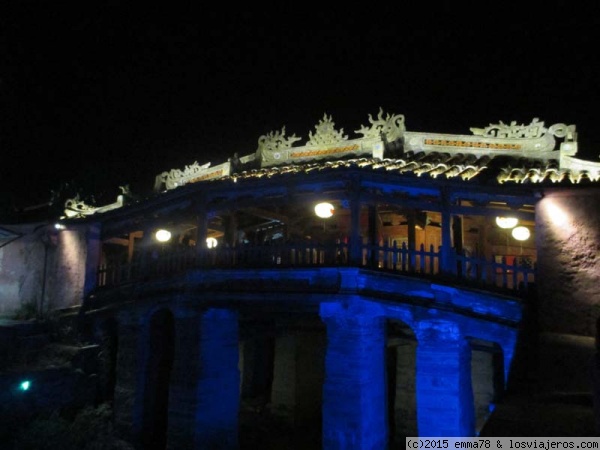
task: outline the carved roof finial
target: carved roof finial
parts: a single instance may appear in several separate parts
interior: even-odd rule
[[[403,137],[405,130],[404,116],[400,114],[391,115],[388,113],[384,120],[383,115],[383,109],[380,107],[376,121],[372,117],[370,113],[368,117],[372,127],[360,126],[362,127],[354,132],[358,134],[362,134],[364,138],[385,138],[387,142],[393,142]]]
[[[309,131],[309,140],[306,144],[306,146],[324,146],[334,144],[338,142],[348,140],[348,136],[343,136],[343,128],[339,131],[335,130],[335,124],[332,120],[332,118],[325,113],[324,116],[315,127],[316,131],[314,135]]]
[[[264,150],[269,151],[277,151],[286,149],[291,148],[293,143],[302,139],[298,137],[295,134],[288,138],[285,138],[285,126],[283,126],[281,132],[278,131],[274,132],[270,132],[266,135],[260,136],[258,140],[258,147],[257,152],[261,153],[260,152]]]

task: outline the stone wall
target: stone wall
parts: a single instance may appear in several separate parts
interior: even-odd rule
[[[598,200],[600,191],[596,189],[584,189],[567,192],[548,192],[536,207],[536,245],[538,249],[538,312],[540,331],[589,336],[594,336],[596,321],[600,314],[600,292],[598,288],[600,280],[600,204]]]
[[[0,316],[10,317],[23,310],[28,305],[34,305],[37,313],[78,305],[81,301],[84,281],[86,251],[86,228],[82,226],[58,231],[48,224],[29,224],[5,227],[22,235],[0,248]]]

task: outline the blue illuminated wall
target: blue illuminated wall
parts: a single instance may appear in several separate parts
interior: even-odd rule
[[[394,437],[398,443],[403,432],[427,436],[475,436],[496,398],[494,392],[503,390],[509,375],[521,317],[521,305],[517,300],[484,292],[434,284],[426,280],[350,269],[326,270],[328,289],[337,275],[340,291],[335,293],[287,294],[262,292],[258,296],[240,291],[220,294],[209,290],[211,283],[231,282],[230,272],[211,272],[211,280],[199,271],[198,279],[209,293],[204,298],[200,290],[159,296],[119,315],[119,349],[115,401],[117,426],[141,431],[144,403],[137,399],[147,383],[144,372],[149,357],[150,319],[155,309],[168,304],[173,317],[174,337],[173,362],[169,380],[167,442],[179,448],[192,445],[196,448],[237,448],[242,379],[239,369],[258,370],[259,359],[241,361],[240,319],[245,314],[261,318],[260,311],[265,311],[285,332],[277,335],[274,345],[273,380],[270,392],[273,408],[287,408],[294,424],[308,422],[312,416],[321,416],[321,447],[328,449],[383,449]],[[395,367],[410,367],[412,379],[401,379],[412,386],[398,388],[404,405],[390,407],[389,356],[385,355],[390,338],[388,331],[390,322],[400,323],[411,340],[410,357]],[[261,287],[280,277],[303,277],[314,290],[324,277],[322,270],[285,272],[267,269],[253,272],[254,277],[261,277]],[[306,333],[317,321],[321,325],[320,339],[311,339]],[[297,308],[305,308],[306,318],[291,327]],[[473,361],[474,342],[481,347],[477,351],[494,353]],[[206,297],[219,308],[201,306]],[[239,290],[245,280],[238,278],[235,282]],[[254,303],[240,301],[246,294]],[[402,412],[413,414],[411,418],[401,418]],[[265,337],[264,331],[258,330],[256,336]],[[399,432],[398,423],[407,425]],[[252,358],[248,351],[243,358]]]
[[[393,305],[368,301],[360,297],[353,297],[343,302],[321,304],[321,315],[327,326],[328,345],[327,349],[323,409],[323,434],[324,448],[381,448],[390,433],[388,416],[384,354],[386,335],[384,321],[388,319],[399,320],[408,325],[416,336],[415,391],[417,415],[417,431],[419,436],[473,436],[477,434],[476,411],[488,411],[493,408],[494,389],[503,390],[508,376],[518,332],[515,327],[462,316],[455,311],[423,308],[412,305]],[[473,338],[488,342],[503,361],[484,369],[472,364]],[[483,293],[479,299],[476,293],[466,291],[465,296],[474,298],[480,306],[487,303],[490,311],[500,311],[518,320],[520,313],[511,302],[492,304],[493,300]],[[474,399],[473,372],[479,377],[489,376],[490,380],[477,380],[486,384],[486,392],[478,392],[477,406]],[[467,298],[460,299],[461,290],[452,290],[451,298],[444,296],[445,301],[465,305]],[[430,291],[434,299],[436,291]]]
[[[323,447],[329,449],[384,449],[387,441],[386,390],[385,381],[385,344],[384,321],[379,307],[368,303],[347,305],[337,303],[322,305],[321,315],[327,326],[328,339],[325,368],[326,376],[323,388]]]

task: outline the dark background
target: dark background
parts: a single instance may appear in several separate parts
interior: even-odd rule
[[[535,116],[549,125],[563,123],[578,125],[580,156],[597,161],[600,149],[597,133],[599,8],[595,2],[580,7],[568,2],[547,2],[540,6],[477,2],[461,7],[454,3],[414,3],[339,5],[276,6],[259,10],[227,3],[190,2],[191,7],[145,5],[125,6],[128,2],[7,2],[0,7],[0,215],[49,200],[51,191],[66,185],[101,205],[114,202],[120,185],[129,184],[134,193],[142,195],[151,190],[156,174],[196,162],[219,164],[237,151],[241,155],[255,152],[259,136],[286,127],[286,135],[297,134],[302,145],[326,112],[349,137],[379,111],[405,115],[407,130],[470,134],[469,128],[504,122],[530,123]]]

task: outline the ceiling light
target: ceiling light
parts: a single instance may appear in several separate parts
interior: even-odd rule
[[[528,228],[523,226],[518,226],[520,227],[517,227],[512,230],[512,234],[513,238],[520,241],[524,241],[528,239],[530,236],[530,232]]]
[[[332,216],[334,211],[334,207],[333,205],[329,203],[324,202],[316,205],[314,209],[317,216],[321,218],[328,218]]]
[[[496,223],[500,228],[507,229],[514,228],[518,223],[518,219],[513,217],[496,217]]]
[[[161,230],[156,231],[155,236],[156,240],[160,242],[166,242],[170,240],[171,238],[171,232],[168,232],[170,231],[163,229],[159,229]]]
[[[217,239],[213,237],[208,237],[207,239],[206,237],[206,242],[207,248],[211,249],[217,247],[218,243]]]

